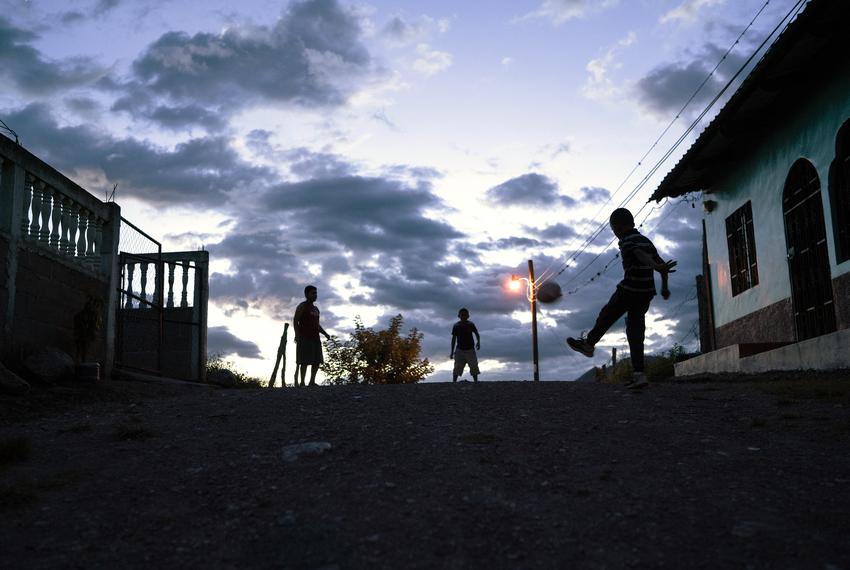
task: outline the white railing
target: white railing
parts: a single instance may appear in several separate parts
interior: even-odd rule
[[[0,228],[18,235],[24,244],[49,251],[82,268],[96,272],[104,272],[102,256],[104,241],[104,227],[111,219],[112,213],[106,204],[21,147],[16,145],[4,137],[0,137],[0,163],[4,193],[8,198],[3,201],[0,207],[16,209],[18,212],[0,212]]]

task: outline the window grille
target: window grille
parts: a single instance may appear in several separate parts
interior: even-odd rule
[[[726,229],[728,246],[732,295],[735,296],[758,284],[758,271],[755,244],[751,202],[750,201],[726,218]]]

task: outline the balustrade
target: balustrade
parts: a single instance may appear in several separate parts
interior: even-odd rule
[[[22,202],[21,233],[22,238],[29,243],[38,245],[93,271],[98,271],[100,267],[100,250],[104,220],[93,211],[70,196],[51,186],[27,171],[23,188],[24,194]]]
[[[195,262],[165,261],[160,265],[164,271],[163,280],[164,291],[160,302],[160,280],[157,273],[159,264],[151,262],[134,260],[127,257],[122,263],[123,286],[124,296],[122,306],[126,309],[145,309],[152,308],[162,302],[165,308],[189,308],[194,306],[195,283],[197,268]],[[179,269],[180,275],[177,288],[175,290],[175,274]],[[175,306],[175,298],[179,298],[179,304]]]

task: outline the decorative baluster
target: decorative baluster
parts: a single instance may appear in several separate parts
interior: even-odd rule
[[[84,266],[87,262],[87,246],[88,244],[87,235],[89,212],[83,208],[81,208],[79,214],[79,238],[77,243],[76,254],[77,258]]]
[[[31,176],[27,173],[25,178],[23,206],[23,213],[21,225],[21,237],[27,237],[29,233],[29,212],[32,201],[31,184]]]
[[[161,265],[156,263],[152,263],[153,270],[153,274],[152,278],[153,282],[153,291],[152,296],[150,300],[152,304],[150,308],[161,308],[160,299],[160,293],[159,289],[161,284],[160,276],[159,274],[161,270]]]
[[[77,233],[79,222],[79,206],[76,202],[72,202],[69,207],[69,230],[68,245],[67,249],[64,253],[72,258],[75,254]]]
[[[174,282],[175,262],[168,262],[168,289],[167,302],[166,306],[169,308],[174,308]]]
[[[188,307],[188,298],[187,300],[188,292],[188,262],[182,265],[183,272],[182,273],[182,285],[183,287],[181,297],[181,308],[185,308]]]
[[[49,240],[49,246],[58,251],[60,250],[60,228],[62,213],[62,204],[63,196],[54,190],[53,194],[52,205],[52,229]]]
[[[32,186],[32,191],[33,195],[31,211],[31,221],[29,229],[29,236],[36,241],[39,237],[40,218],[43,199],[42,187],[44,183],[34,178]]]
[[[133,283],[135,267],[135,263],[129,262],[125,266],[127,271],[126,292],[126,298],[125,309],[133,309]]]
[[[43,183],[41,183],[42,197],[42,206],[40,214],[41,219],[38,237],[38,241],[46,246],[49,246],[50,229],[49,224],[52,202],[55,198],[56,191]]]
[[[70,210],[72,203],[71,199],[67,197],[63,197],[62,202],[60,240],[59,252],[64,254],[68,252],[69,248],[69,236]]]
[[[141,271],[141,287],[139,295],[142,299],[148,300],[147,289],[147,276],[149,265],[146,261],[140,265]],[[139,308],[149,308],[149,306],[140,302]]]

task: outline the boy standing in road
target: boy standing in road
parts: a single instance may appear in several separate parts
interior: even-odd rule
[[[636,389],[646,387],[648,382],[644,373],[644,355],[645,315],[655,294],[654,270],[661,274],[661,295],[665,300],[669,298],[668,274],[675,271],[676,261],[666,261],[662,260],[652,242],[636,230],[631,212],[623,207],[612,212],[609,220],[612,231],[619,239],[619,247],[625,275],[608,302],[601,310],[593,328],[586,337],[577,339],[570,337],[566,341],[570,348],[588,357],[592,357],[595,345],[607,331],[621,316],[626,315],[626,333],[629,344],[633,373],[627,387]]]
[[[322,346],[319,334],[325,335],[326,340],[330,338],[328,334],[320,325],[320,310],[314,305],[318,295],[316,286],[308,285],[304,290],[306,300],[300,303],[296,309],[293,321],[296,346],[296,362],[300,370],[300,385],[304,387],[307,366],[312,366],[309,385],[315,385],[315,378],[319,367],[323,362]]]
[[[458,313],[459,321],[453,326],[452,333],[450,358],[454,358],[453,382],[457,382],[458,377],[463,373],[464,367],[468,364],[474,382],[478,381],[479,371],[476,350],[480,350],[480,335],[474,323],[469,320],[469,311],[465,308],[461,308]],[[473,343],[473,333],[477,342]]]

